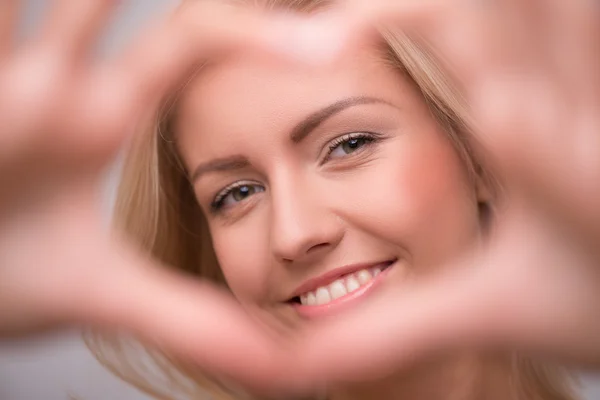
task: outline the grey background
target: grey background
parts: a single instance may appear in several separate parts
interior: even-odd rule
[[[0,400],[66,400],[71,396],[83,400],[143,400],[147,397],[112,376],[98,364],[84,346],[78,330],[56,336],[26,341],[0,343]],[[124,1],[120,11],[102,43],[101,49],[108,52],[113,51],[126,41],[147,18],[172,6],[175,0],[137,0]],[[49,2],[45,0],[31,0],[25,3],[26,7],[22,31],[26,32],[35,27]],[[600,377],[587,376],[584,380],[585,392],[588,400],[600,400]],[[107,211],[113,191],[116,169],[107,172],[105,188]]]

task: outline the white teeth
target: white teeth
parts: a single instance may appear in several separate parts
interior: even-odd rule
[[[357,277],[360,284],[363,285],[370,281],[372,278],[372,276],[370,272],[366,270],[362,270],[358,272]]]
[[[321,287],[317,289],[316,294],[316,305],[322,305],[331,302],[331,297],[328,290],[324,287]]]
[[[381,268],[373,268],[369,270],[365,269],[346,276],[335,281],[327,286],[320,287],[314,291],[309,292],[299,296],[301,304],[307,306],[315,306],[329,303],[334,300],[342,297],[359,289],[381,273]]]
[[[350,276],[346,281],[346,288],[348,292],[352,292],[360,288],[361,285],[360,284],[357,279],[353,276]]]
[[[336,281],[330,285],[329,289],[332,299],[336,299],[346,295],[348,293],[346,289],[346,287],[342,281],[338,280]]]
[[[317,302],[316,296],[313,292],[309,292],[307,296],[307,298],[306,303],[301,303],[306,305],[313,306],[317,304]]]

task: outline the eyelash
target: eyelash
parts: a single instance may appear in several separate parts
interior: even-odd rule
[[[357,132],[343,135],[333,140],[329,143],[327,152],[320,164],[323,164],[330,160],[331,154],[342,145],[348,141],[360,139],[365,140],[365,145],[371,144],[377,141],[379,138],[377,134],[365,132]],[[216,195],[211,205],[211,209],[214,213],[218,213],[224,209],[224,200],[235,190],[244,186],[248,186],[261,187],[263,192],[264,190],[260,184],[250,181],[239,181],[224,188]]]
[[[338,148],[345,143],[351,140],[361,139],[365,140],[367,145],[376,142],[379,138],[377,134],[366,132],[357,132],[353,133],[349,133],[335,139],[329,144],[327,153],[321,162],[321,165],[325,163],[330,160],[331,154]]]
[[[256,182],[248,181],[240,181],[226,187],[219,192],[215,197],[211,205],[211,210],[214,212],[218,212],[222,210],[224,206],[223,202],[233,191],[241,187],[248,186],[262,186]]]

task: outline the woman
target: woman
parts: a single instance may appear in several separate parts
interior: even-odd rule
[[[133,259],[131,251],[123,253],[120,245],[115,248],[115,243],[106,241],[99,233],[101,230],[93,207],[92,185],[88,184],[122,139],[123,127],[129,125],[131,115],[136,115],[150,108],[146,103],[159,98],[169,85],[185,72],[184,67],[194,62],[196,54],[189,50],[200,50],[200,56],[215,55],[215,50],[236,48],[239,44],[257,45],[260,41],[264,50],[264,36],[260,36],[268,32],[269,22],[240,16],[242,13],[215,8],[228,18],[237,18],[243,28],[223,28],[218,19],[194,19],[199,6],[187,6],[179,17],[169,21],[168,25],[137,47],[138,51],[109,65],[108,68],[92,69],[88,71],[84,52],[110,7],[110,2],[80,1],[75,8],[69,2],[58,2],[58,8],[46,26],[44,35],[15,56],[9,51],[0,75],[4,89],[2,96],[2,118],[9,130],[3,130],[2,180],[8,190],[2,192],[2,281],[4,284],[0,292],[4,299],[13,302],[10,307],[2,307],[2,333],[26,328],[27,331],[41,324],[51,325],[82,320],[96,325],[126,326],[169,347],[169,349],[206,367],[214,368],[215,372],[226,372],[235,378],[256,382],[264,378],[268,372],[283,372],[279,376],[289,375],[288,371],[276,371],[273,366],[290,366],[277,357],[278,352],[241,315],[223,301],[217,302],[217,296],[211,296],[208,290],[160,270],[137,268],[148,263],[135,256]],[[275,214],[281,218],[301,211],[303,216],[314,217],[312,212],[304,214],[306,205],[325,217],[321,221],[328,229],[306,236],[307,229],[318,225],[295,217],[287,219],[290,224],[272,223],[282,229],[282,235],[276,235],[278,252],[269,247],[270,252],[281,256],[276,260],[288,266],[297,260],[289,254],[301,254],[293,251],[299,246],[293,246],[298,237],[308,237],[309,239],[333,237],[340,239],[317,241],[317,252],[312,252],[312,257],[322,258],[343,246],[347,249],[354,236],[356,245],[343,254],[354,257],[358,251],[381,251],[392,257],[385,260],[386,271],[379,273],[377,282],[383,282],[384,273],[391,283],[393,277],[399,280],[403,276],[396,271],[402,271],[399,265],[411,265],[412,260],[418,268],[411,268],[407,277],[420,282],[430,272],[428,267],[461,252],[463,246],[478,240],[480,215],[473,205],[480,202],[483,210],[487,202],[489,206],[491,183],[469,157],[461,157],[463,148],[469,156],[467,141],[457,141],[454,148],[443,134],[454,134],[455,138],[464,133],[458,104],[454,104],[450,92],[442,96],[438,93],[440,86],[424,97],[433,103],[430,105],[434,111],[438,111],[437,120],[431,119],[421,96],[428,83],[420,80],[419,69],[408,62],[418,49],[404,49],[411,44],[410,40],[393,45],[396,50],[405,50],[406,54],[399,55],[420,90],[410,84],[410,80],[398,75],[396,71],[382,69],[381,54],[375,53],[375,47],[364,53],[371,56],[365,60],[355,54],[345,52],[344,66],[337,65],[340,76],[330,80],[327,72],[310,75],[315,82],[311,82],[304,74],[293,76],[298,70],[289,73],[298,83],[307,85],[304,99],[312,101],[320,96],[312,96],[308,89],[314,88],[316,83],[331,89],[331,93],[337,93],[335,83],[340,83],[343,87],[356,88],[349,83],[355,83],[361,78],[361,71],[381,71],[380,79],[360,80],[365,85],[372,84],[378,93],[388,93],[394,86],[404,89],[402,98],[393,97],[415,113],[405,120],[412,123],[407,128],[422,127],[424,135],[417,137],[407,129],[399,135],[396,128],[400,118],[392,105],[387,104],[392,110],[386,110],[387,117],[378,122],[387,136],[379,132],[355,132],[343,142],[329,146],[332,156],[317,169],[301,168],[302,175],[296,168],[299,160],[309,159],[298,156],[307,155],[290,152],[293,157],[284,160],[289,176],[296,179],[271,179],[274,183],[258,181],[265,178],[261,174],[234,195],[229,193],[222,198],[228,206],[244,199],[246,205],[252,204],[254,208],[245,209],[248,216],[264,203],[264,198],[277,188],[278,198],[291,190],[280,182],[297,182],[298,174],[303,176],[309,172],[327,172],[329,175],[320,178],[344,175],[338,184],[347,183],[358,175],[344,174],[352,164],[344,164],[347,156],[363,156],[361,167],[351,171],[364,173],[363,179],[376,162],[395,160],[396,156],[386,158],[384,150],[401,148],[388,147],[401,142],[407,145],[411,154],[425,154],[425,150],[436,150],[434,153],[448,162],[447,170],[424,171],[423,175],[432,179],[432,181],[419,182],[429,190],[416,190],[408,178],[399,180],[404,183],[397,191],[408,192],[419,200],[427,200],[428,191],[447,194],[448,204],[436,208],[431,206],[431,201],[407,201],[395,216],[407,225],[391,227],[381,220],[377,226],[370,221],[357,221],[361,215],[367,215],[368,205],[361,204],[360,213],[338,212],[332,220],[331,213],[322,212],[338,208],[330,199],[322,204],[309,197],[307,202],[304,192],[292,197],[290,201],[273,203],[279,211]],[[504,313],[491,315],[503,317],[499,320],[510,323],[497,337],[479,328],[483,320],[471,314],[457,325],[461,329],[447,329],[453,327],[438,314],[436,325],[454,333],[454,343],[443,343],[448,338],[421,328],[434,325],[431,313],[424,320],[413,320],[412,333],[420,332],[430,348],[449,349],[465,344],[465,340],[476,339],[487,346],[501,337],[511,343],[511,348],[523,346],[530,349],[533,340],[546,354],[564,355],[566,349],[573,354],[582,354],[582,349],[594,350],[599,348],[592,341],[577,339],[595,337],[593,328],[556,334],[550,330],[546,336],[535,335],[548,326],[547,303],[532,302],[533,307],[525,307],[537,323],[524,323],[522,319],[527,314],[515,309],[513,318]],[[470,381],[464,391],[473,391],[479,388],[491,390],[502,396],[507,395],[503,386],[499,391],[494,390],[495,380],[482,378],[500,378],[500,382],[513,372],[507,368],[501,356],[493,360],[497,373],[487,375],[490,369],[486,369],[482,377],[470,373],[471,367],[480,365],[480,357],[472,358],[464,352],[464,357],[447,357],[448,364],[439,362],[439,353],[433,362],[440,369],[430,367],[430,364],[413,369],[413,376],[407,378],[406,373],[403,380],[392,379],[404,384],[414,383],[418,389],[423,389],[422,379],[440,382],[456,390],[451,377],[446,382],[445,371],[455,372],[464,368],[466,376],[471,379],[458,379],[459,382]],[[280,309],[284,317],[291,306],[282,302],[272,302],[266,291],[256,291],[256,281],[265,279],[264,286],[273,294],[265,264],[251,263],[254,267],[261,267],[244,273],[251,273],[247,282],[236,283],[229,278],[232,289],[243,300],[247,308],[260,314],[262,320],[267,319],[270,325],[281,318],[272,318],[273,314],[279,314]],[[535,177],[538,193],[551,193],[555,210],[561,210],[560,217],[569,216],[572,220],[558,219],[562,226],[572,228],[577,221],[578,232],[570,232],[575,237],[594,237],[588,234],[598,226],[593,218],[582,222],[581,215],[595,216],[591,208],[584,207],[567,210],[561,206],[561,192],[547,190],[545,175],[523,174],[530,178]],[[590,299],[581,288],[595,287],[593,278],[583,283],[576,280],[560,280],[563,289],[568,288],[570,293],[578,300],[574,302],[562,302],[559,311],[576,311],[574,314],[559,313],[558,321],[585,321]],[[311,365],[314,370],[327,371],[327,368],[321,368],[332,360],[362,359],[363,365],[357,363],[337,365],[338,376],[351,379],[349,368],[362,369],[362,379],[368,371],[372,372],[371,364],[387,365],[380,352],[371,354],[371,357],[355,357],[354,352],[322,352],[320,363]],[[478,296],[469,300],[469,307],[464,303],[450,302],[452,310],[482,310],[478,300],[489,300],[486,292],[491,292],[491,297],[499,297],[506,303],[507,299],[500,294],[507,293],[503,287],[495,285],[495,281],[485,281],[495,289],[493,291],[469,288],[468,294],[476,294]],[[381,348],[380,343],[386,344],[392,335],[407,344],[412,342],[399,330],[390,332],[380,330],[382,325],[368,325],[381,335],[376,342],[371,337],[362,340],[362,347],[356,351],[363,352],[366,347]],[[385,347],[388,362],[391,360],[399,365],[408,358],[406,352],[397,347]],[[196,124],[184,107],[177,107],[174,120],[188,129]],[[261,66],[255,70],[259,72],[270,68],[277,72],[274,76],[283,77],[273,65],[252,64],[252,56],[241,56],[241,65],[252,71],[251,67]],[[424,214],[416,211],[436,211],[440,232],[430,230],[430,223],[420,225]],[[384,107],[384,103],[367,97],[351,98],[350,104],[367,108],[377,106]],[[423,238],[427,233],[436,238],[435,252],[422,251]],[[309,353],[325,342],[321,339],[309,336],[309,342],[299,348]],[[453,222],[458,219],[458,211],[461,217],[460,222],[472,221],[461,228],[454,236],[446,235]],[[304,353],[298,353],[297,375],[307,375]],[[326,395],[343,396],[344,385],[333,385],[327,389]],[[372,290],[373,298],[378,292],[386,292],[386,287],[391,285],[392,291],[387,290],[388,294],[400,292],[397,285],[379,284],[379,290]],[[570,270],[567,276],[578,278],[587,260],[580,257],[574,265],[581,265],[582,269]],[[368,110],[361,111],[365,114],[352,122],[359,125],[374,121]],[[239,276],[232,268],[237,265],[220,260],[226,275]],[[253,256],[249,261],[256,261],[255,256],[267,253],[264,246],[252,246]],[[572,193],[569,200],[580,205],[588,204],[579,195],[581,191]],[[417,167],[420,165],[418,157],[406,157],[406,163],[401,166]],[[195,161],[191,159],[199,154],[181,154],[184,167],[192,168],[184,164]],[[194,84],[182,104],[194,104]],[[297,301],[295,297],[300,297],[300,303],[312,302],[310,293],[303,298],[302,292],[288,300]],[[181,259],[170,259],[178,267],[189,265],[184,262],[189,253],[184,253]],[[315,267],[313,264],[299,269],[289,268],[291,273],[305,273]],[[218,253],[219,253],[218,234],[233,231],[218,231],[211,225]],[[365,180],[365,187],[386,181],[381,178]],[[374,389],[411,390],[408,388],[379,385]],[[234,325],[222,324],[224,318],[237,327],[245,329],[242,334],[229,328]],[[257,110],[265,110],[278,105],[273,101],[262,104]],[[314,185],[316,174],[310,175],[311,179],[298,181],[303,185],[295,185],[301,188],[308,182]],[[292,328],[296,328],[295,313],[285,320]],[[222,343],[239,346],[228,355]],[[276,123],[289,122],[285,115],[272,121],[274,129]],[[167,132],[175,134],[176,144],[182,139],[178,137],[178,130],[185,131],[182,127]],[[359,195],[352,193],[357,200],[376,192],[372,190]],[[373,394],[373,385],[360,385],[367,392]],[[546,385],[530,385],[540,394]],[[512,282],[523,282],[519,274],[511,276]],[[290,111],[299,111],[306,104],[296,104]],[[443,178],[439,185],[431,186],[433,178]],[[363,318],[376,323],[371,314],[361,314]],[[386,200],[380,198],[369,198],[374,205]],[[74,134],[83,130],[90,132],[83,138]],[[204,42],[191,41],[200,32]],[[406,248],[393,242],[401,239],[407,243]],[[395,170],[401,179],[406,171],[399,168]],[[341,190],[340,186],[326,186],[326,190]],[[1,4],[5,12],[14,2]],[[314,134],[304,139],[304,145],[314,139]],[[45,269],[31,268],[43,261]],[[402,280],[403,288],[409,293],[412,289]],[[304,308],[304,312],[315,314],[315,308]],[[7,44],[4,34],[0,36],[0,44]],[[206,326],[211,319],[222,323]],[[247,203],[261,197],[263,203]],[[546,250],[555,250],[549,247],[547,241],[542,242]],[[218,225],[222,229],[241,225]],[[387,315],[392,322],[398,319],[392,314]],[[336,376],[334,371],[328,371],[330,379]],[[317,130],[324,129],[325,124],[313,127]],[[216,73],[224,66],[216,63]],[[227,245],[231,240],[221,241],[221,246]],[[274,143],[259,143],[263,148]],[[390,229],[399,229],[401,231],[390,234]],[[198,79],[206,79],[202,70]],[[244,115],[250,123],[253,115]],[[544,276],[545,282],[557,282]],[[206,35],[207,32],[217,32],[216,36]],[[330,169],[332,160],[338,168]],[[194,268],[198,265],[211,265],[206,263],[194,263]],[[359,285],[362,278],[358,275],[355,278]],[[328,295],[319,293],[320,301]],[[436,72],[429,71],[427,76],[435,76]],[[214,210],[221,209],[216,200]],[[208,37],[213,37],[213,42],[205,42]],[[265,91],[265,98],[274,93]],[[222,111],[231,111],[227,104]],[[343,203],[343,206],[354,204],[350,201]],[[581,254],[588,254],[586,249],[581,249]],[[281,275],[282,269],[272,269]],[[587,92],[583,86],[578,93]],[[187,146],[191,150],[199,148],[196,146]],[[537,298],[547,301],[543,294]],[[520,335],[518,342],[510,342]],[[256,352],[248,346],[256,345]],[[269,355],[277,356],[270,362]],[[396,307],[401,301],[389,305]],[[266,229],[256,231],[263,232],[275,229]],[[295,99],[303,98],[301,95],[292,97]],[[423,226],[423,231],[413,228]],[[402,315],[403,321],[410,313]],[[288,228],[292,229],[291,241]],[[345,284],[356,285],[350,280]],[[46,67],[40,72],[40,64]],[[90,82],[96,90],[90,90]],[[31,107],[31,99],[37,102]],[[365,302],[377,306],[377,302]],[[410,311],[404,303],[404,311]],[[494,326],[493,319],[486,318]],[[528,192],[529,198],[537,199]],[[7,305],[8,301],[2,301],[0,304]],[[347,107],[348,101],[340,103]],[[535,380],[528,380],[527,383],[535,383]],[[200,122],[205,123],[204,114]],[[378,317],[386,313],[375,313]],[[354,328],[365,328],[355,324]],[[353,111],[353,117],[360,114]],[[411,259],[413,253],[419,256]],[[448,292],[448,285],[442,287]],[[462,342],[456,338],[462,335]],[[377,274],[374,269],[370,276]],[[47,95],[52,94],[52,102]],[[197,95],[197,100],[205,96]],[[186,136],[194,140],[194,135]],[[376,377],[382,376],[379,370]],[[421,312],[428,307],[419,308]],[[540,264],[539,256],[535,261]],[[198,21],[204,21],[196,27]],[[69,82],[61,86],[60,82]],[[511,388],[520,388],[520,384]],[[247,33],[258,33],[256,36]]]
[[[228,287],[242,305],[267,324],[282,324],[293,332],[301,331],[324,315],[334,314],[363,300],[383,285],[401,292],[409,281],[419,281],[486,238],[497,202],[495,181],[473,152],[465,105],[429,52],[396,29],[385,33],[382,42],[351,46],[330,66],[318,70],[260,59],[251,53],[204,66],[158,118],[157,127],[137,140],[127,161],[117,203],[117,224],[161,262]],[[324,393],[327,399],[394,398],[442,399],[573,399],[566,377],[557,370],[508,352],[492,355],[458,351],[432,357],[406,371],[392,371],[351,384],[331,384]],[[315,12],[326,4],[322,1],[268,1],[262,5],[294,12]],[[223,396],[241,397],[234,387],[221,382]],[[189,378],[195,380],[201,373],[188,371]]]

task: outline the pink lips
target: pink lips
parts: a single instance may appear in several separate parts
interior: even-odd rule
[[[324,316],[340,310],[344,307],[349,306],[358,301],[371,292],[382,282],[389,272],[394,262],[389,261],[383,263],[358,265],[347,267],[339,268],[318,278],[309,281],[302,285],[295,293],[299,295],[330,283],[341,276],[365,269],[381,266],[385,266],[382,272],[360,287],[360,288],[334,300],[326,304],[320,305],[304,305],[297,303],[292,304],[300,315],[307,318],[314,318]]]

